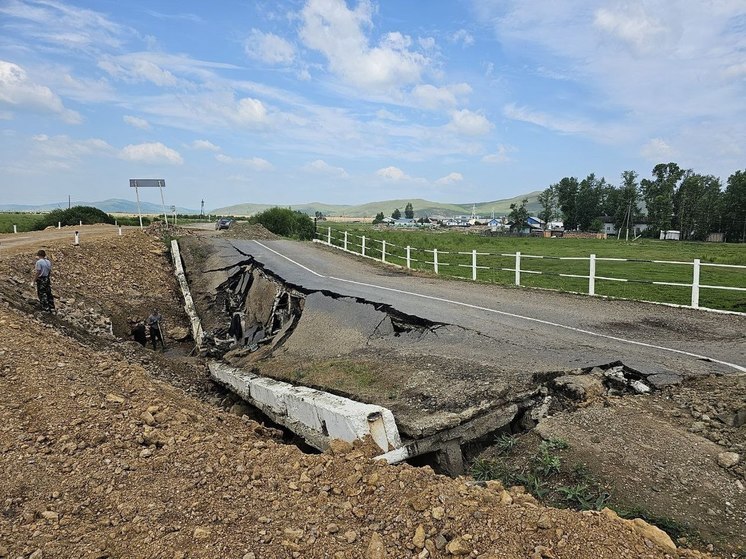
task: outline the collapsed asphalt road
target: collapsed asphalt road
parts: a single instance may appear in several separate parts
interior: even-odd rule
[[[600,299],[551,292],[517,289],[420,277],[401,273],[307,243],[287,241],[227,241],[215,238],[208,240],[215,248],[213,268],[229,268],[249,256],[286,282],[306,291],[324,291],[386,305],[400,312],[433,323],[457,326],[480,335],[449,340],[447,336],[432,337],[432,344],[424,343],[423,352],[493,365],[507,374],[564,370],[621,361],[630,367],[647,373],[658,374],[661,384],[676,378],[668,375],[694,375],[746,371],[746,354],[742,334],[746,329],[746,317],[641,303]]]

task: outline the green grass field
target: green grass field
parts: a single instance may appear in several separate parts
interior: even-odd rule
[[[0,233],[12,233],[14,223],[17,227],[17,232],[33,231],[35,223],[41,218],[41,214],[33,213],[0,212]]]
[[[726,264],[746,266],[746,244],[678,242],[642,239],[632,242],[590,239],[491,237],[452,231],[395,230],[379,229],[360,224],[349,226],[334,224],[332,228],[332,243],[339,246],[343,245],[344,231],[348,231],[348,249],[360,253],[361,236],[366,235],[366,255],[381,259],[382,241],[386,240],[386,261],[406,266],[406,245],[410,246],[411,268],[433,272],[433,249],[438,248],[439,275],[472,279],[472,251],[477,250],[478,280],[513,286],[515,279],[515,265],[515,252],[521,252],[521,285],[588,293],[588,278],[567,278],[556,274],[589,275],[589,254],[596,254],[596,276],[625,279],[629,282],[619,282],[596,279],[595,288],[597,295],[689,305],[691,301],[691,287],[666,286],[646,283],[652,281],[692,284],[693,259],[701,259],[700,284],[746,288],[746,269],[711,267],[704,264]],[[703,307],[746,312],[746,292],[701,288],[699,305]],[[679,261],[688,264],[662,264],[647,262],[622,262],[606,261],[601,258]],[[328,224],[319,225],[319,238],[326,240]],[[584,260],[558,260],[562,257],[580,257]],[[541,260],[529,256],[545,256]]]

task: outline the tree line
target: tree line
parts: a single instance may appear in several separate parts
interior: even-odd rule
[[[405,207],[404,215],[406,219],[414,219],[414,211],[412,203],[407,203]],[[375,217],[373,221],[373,225],[374,224],[382,223],[385,217],[383,212],[379,212]],[[391,213],[391,218],[397,220],[402,218],[402,214],[399,208],[397,208]]]
[[[558,217],[563,219],[564,229],[596,232],[602,229],[604,218],[611,218],[617,230],[622,230],[637,223],[647,223],[646,235],[657,237],[662,230],[679,230],[682,240],[704,240],[713,232],[723,233],[726,240],[732,242],[746,242],[746,170],[733,173],[728,179],[724,190],[720,177],[704,175],[680,168],[675,162],[658,164],[652,169],[651,178],[639,179],[637,172],[630,170],[622,172],[620,185],[616,186],[592,173],[582,180],[575,177],[565,177],[540,193],[538,200],[541,207],[537,217],[546,223]]]

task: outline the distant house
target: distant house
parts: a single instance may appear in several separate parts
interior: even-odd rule
[[[393,220],[393,227],[415,227],[418,225],[415,219],[411,218],[402,218]]]
[[[391,224],[395,223],[396,220],[390,217],[384,217],[381,222],[385,224],[391,225]]]
[[[608,216],[604,216],[600,218],[603,223],[603,227],[602,231],[608,235],[615,235],[619,232],[624,233],[626,232],[626,226],[624,226],[618,231],[615,224],[615,218]],[[643,232],[649,228],[647,220],[643,218],[631,223],[629,229],[629,233],[635,237],[639,236]]]

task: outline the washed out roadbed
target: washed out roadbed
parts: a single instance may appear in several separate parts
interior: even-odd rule
[[[140,314],[156,303],[175,329],[185,324],[162,241],[139,232],[119,238],[105,236],[75,250],[64,240],[44,241],[55,265],[54,291],[60,300],[67,299],[57,317],[37,314],[28,275],[34,244],[0,253],[0,382],[0,557],[21,558],[282,558],[291,557],[378,558],[419,557],[546,558],[641,558],[710,557],[700,552],[676,548],[664,533],[642,521],[620,520],[613,512],[579,512],[542,507],[520,488],[505,489],[499,482],[476,485],[468,478],[452,479],[409,465],[389,466],[373,461],[371,447],[335,443],[328,454],[305,454],[295,446],[283,444],[277,431],[213,405],[203,364],[171,338],[174,348],[161,355],[127,341],[120,316]]]

